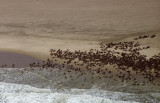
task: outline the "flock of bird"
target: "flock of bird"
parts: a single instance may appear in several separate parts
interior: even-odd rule
[[[114,78],[115,82],[117,77],[122,82],[128,82],[132,81],[133,83],[132,84],[137,86],[141,84],[137,82],[139,78],[133,77],[132,73],[133,71],[136,75],[140,75],[147,80],[142,82],[142,85],[147,85],[145,84],[150,83],[154,85],[160,86],[160,83],[156,83],[156,79],[160,79],[160,53],[157,55],[155,55],[148,59],[147,56],[140,53],[141,50],[146,50],[150,48],[150,46],[142,46],[139,42],[138,40],[149,38],[154,38],[157,36],[155,35],[144,35],[133,39],[132,41],[126,42],[121,42],[115,43],[111,42],[106,44],[104,43],[100,43],[100,48],[98,49],[90,49],[90,51],[85,51],[75,50],[74,52],[67,50],[64,51],[59,49],[58,50],[52,49],[51,48],[50,53],[51,59],[46,60],[41,63],[31,63],[30,66],[31,70],[34,70],[35,67],[39,67],[43,72],[43,69],[53,68],[59,68],[59,72],[60,71],[64,68],[66,69],[66,72],[64,72],[64,75],[68,74],[66,73],[72,71],[79,72],[79,76],[81,76],[88,75],[84,72],[87,71],[92,74],[98,75],[98,79],[107,78]],[[64,62],[61,65],[57,62],[62,61]],[[15,67],[14,63],[13,65],[13,69]],[[68,77],[72,77],[71,75]],[[67,78],[67,76],[63,77]],[[84,81],[86,80],[85,78]]]

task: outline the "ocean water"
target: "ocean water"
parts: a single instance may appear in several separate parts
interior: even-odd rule
[[[25,70],[24,68],[1,68],[0,71],[0,103],[55,103],[159,103],[160,101],[160,91],[159,87],[148,85],[146,87],[140,86],[135,87],[130,85],[129,83],[112,83],[112,80],[102,80],[94,79],[94,83],[90,84],[89,85],[88,79],[90,82],[90,75],[88,72],[86,76],[85,75],[77,79],[77,77],[73,71],[67,74],[67,78],[68,77],[72,74],[72,78],[68,78],[66,79],[63,74],[66,69],[62,69],[60,72],[59,69],[52,69],[38,70],[41,68],[37,68],[33,70],[29,69],[29,68]],[[83,80],[86,79],[86,81]]]
[[[124,101],[118,100],[120,101],[114,100],[113,100],[109,98],[102,97],[97,95],[96,92],[99,90],[89,89],[91,90],[79,89],[71,89],[71,94],[70,92],[64,93],[66,92],[58,92],[52,91],[49,89],[42,89],[33,87],[28,85],[24,85],[9,83],[5,83],[1,82],[0,85],[0,103],[45,103],[43,102],[48,103],[138,103],[136,102],[131,102],[133,101],[126,102],[128,101]],[[114,95],[113,97],[117,98],[117,96],[121,95],[125,95],[118,92],[116,96],[115,92],[109,92],[108,94]],[[96,94],[88,94],[93,92]],[[77,94],[72,94],[72,93],[76,93]]]
[[[98,92],[95,90],[75,89],[71,89],[71,93],[69,92],[67,93],[51,91],[50,89],[42,89],[33,87],[26,85],[15,84],[9,83],[5,83],[1,82],[0,89],[0,103],[45,103],[43,102],[48,103],[138,103],[136,102],[118,101],[103,97],[101,97],[97,95],[90,94],[87,92]],[[75,93],[77,92],[79,94],[71,94],[75,92]],[[112,94],[112,92],[109,93]],[[116,99],[116,94],[115,97]],[[114,92],[113,93],[114,95]]]

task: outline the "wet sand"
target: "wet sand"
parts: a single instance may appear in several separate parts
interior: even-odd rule
[[[26,55],[19,54],[8,52],[0,52],[0,67],[14,68],[12,67],[14,66],[15,68],[19,67],[17,68],[22,68],[29,67],[29,64],[34,62],[38,63],[36,62],[40,62],[41,64],[41,60],[39,60],[30,56]]]

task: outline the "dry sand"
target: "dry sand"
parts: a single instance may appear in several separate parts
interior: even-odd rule
[[[49,38],[30,37],[14,36],[15,37],[9,36],[0,36],[0,51],[7,52],[13,52],[21,54],[25,54],[39,59],[41,60],[45,60],[50,57],[49,56],[50,52],[49,54],[50,49],[60,49],[64,50],[68,49],[72,51],[75,50],[82,50],[82,51],[91,49],[92,48],[97,48],[98,44],[98,42],[97,41],[77,40],[64,40]]]
[[[109,42],[128,41],[132,40],[134,36],[142,35],[141,31],[159,30],[160,24],[160,19],[159,21],[160,14],[159,12],[160,8],[159,4],[159,0],[153,0],[155,1],[147,0],[129,0],[113,0],[81,0],[83,1],[75,0],[71,0],[70,2],[63,0],[14,0],[0,0],[0,16],[1,14],[0,23],[0,51],[7,52],[11,52],[31,56],[41,60],[46,60],[49,56],[49,49],[60,49],[64,50],[68,49],[72,51],[76,50],[87,51],[92,48],[99,49],[99,42]],[[141,41],[144,45],[150,44],[152,48],[146,51],[142,51],[142,53],[147,55],[150,57],[160,52],[160,31],[148,33],[149,32],[144,32],[145,35],[154,33],[158,37],[154,39],[148,39]],[[129,34],[131,33],[137,33],[135,34]]]
[[[35,57],[39,59],[44,60],[49,57],[49,49],[53,48],[54,49],[84,50],[88,50],[92,48],[96,48],[101,40],[108,41],[117,41],[117,38],[122,39],[126,38],[130,32],[132,33],[144,31],[155,30],[159,29],[160,23],[159,16],[160,4],[159,0],[153,0],[155,1],[147,0],[129,0],[131,1],[125,0],[81,0],[83,1],[75,0],[71,0],[69,1],[63,0],[15,0],[0,0],[0,16],[1,14],[0,23],[0,51],[4,51],[13,52],[17,53],[24,54]]]
[[[87,51],[91,49],[99,49],[99,43],[104,42],[106,43],[111,42],[128,41],[133,40],[133,38],[138,36],[139,35],[143,35],[143,33],[138,33],[134,36],[129,37],[128,35],[123,37],[123,38],[114,37],[106,39],[102,41],[84,40],[81,39],[81,40],[75,38],[76,39],[61,39],[42,37],[19,36],[10,36],[0,35],[0,51],[7,52],[13,52],[21,54],[25,54],[39,59],[42,60],[47,60],[45,59],[49,58],[49,53],[50,49],[59,49],[66,50],[68,49],[72,51],[76,50]],[[142,52],[142,54],[145,54],[149,56],[150,57],[156,54],[160,53],[160,31],[158,31],[154,33],[147,33],[144,35],[150,35],[155,34],[156,36],[156,38],[150,39],[151,38],[147,39],[139,40],[138,42],[144,46],[149,45],[151,46],[151,48]],[[72,36],[74,37],[74,35]]]
[[[38,59],[41,60],[46,60],[51,57],[50,56],[49,50],[52,49],[60,49],[64,50],[68,49],[72,51],[77,50],[85,51],[89,51],[91,49],[99,49],[99,43],[102,42],[111,42],[128,41],[133,40],[133,38],[138,36],[138,34],[136,36],[128,37],[129,36],[124,36],[122,40],[122,38],[117,38],[116,40],[116,37],[105,39],[107,40],[100,41],[82,40],[70,39],[62,39],[39,37],[21,36],[10,36],[0,35],[0,51],[7,52],[11,52],[20,54],[24,54]],[[145,45],[143,46],[150,45],[151,47],[151,48],[147,50],[141,51],[141,53],[146,55],[149,57],[150,57],[156,54],[160,53],[160,35],[159,31],[158,31],[153,34],[155,34],[157,35],[156,38],[150,39],[151,38],[147,39],[139,40],[140,44]],[[147,33],[146,35],[150,34],[151,35],[152,33]],[[144,34],[139,34],[139,35],[143,35]],[[74,35],[73,36],[74,38]]]
[[[133,38],[144,34],[142,33],[138,34],[135,34],[137,35],[131,37],[129,36],[124,36],[123,39],[118,37],[119,38],[113,37],[115,38],[109,38],[103,41],[98,41],[80,40],[76,40],[76,38],[72,40],[73,39],[60,39],[35,37],[31,37],[13,36],[9,36],[1,35],[0,38],[0,51],[7,52],[11,52],[20,54],[24,55],[23,54],[33,57],[34,57],[41,60],[45,60],[48,58],[50,58],[49,54],[49,50],[52,49],[60,49],[64,50],[68,49],[72,51],[77,50],[85,51],[89,51],[91,49],[99,49],[99,43],[102,42],[111,42],[128,41],[133,40]],[[150,38],[139,40],[137,41],[141,44],[145,46],[145,45],[149,45],[152,47],[149,49],[141,52],[141,53],[146,55],[149,57],[150,57],[159,53],[160,53],[160,32],[158,31],[154,33],[156,36],[156,37],[152,39]],[[116,69],[112,69],[115,67],[110,66],[106,67],[115,75],[119,73]],[[130,70],[132,75],[132,78],[137,77],[137,78],[142,78],[142,76],[135,73],[135,71]],[[153,32],[151,33],[147,33],[144,35],[152,35],[153,33]],[[159,79],[156,79],[155,82],[158,83],[160,82]],[[60,63],[62,63],[62,61],[57,62]],[[19,60],[18,57],[17,59]],[[102,67],[101,69],[103,69]],[[141,83],[141,79],[140,80]],[[74,38],[74,35],[73,36]]]

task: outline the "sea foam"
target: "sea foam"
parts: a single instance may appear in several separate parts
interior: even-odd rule
[[[66,93],[62,93],[54,92],[49,89],[45,89],[33,87],[28,85],[17,84],[9,83],[0,82],[0,103],[135,103],[137,102],[133,102],[129,101],[130,102],[124,101],[116,101],[111,99],[100,97],[90,95],[86,94],[78,94],[78,95]],[[80,92],[80,89],[79,90]]]
[[[63,75],[63,71],[62,69],[59,73],[55,67],[51,73],[49,68],[39,72],[38,68],[33,70],[24,70],[24,68],[0,68],[0,103],[144,103],[148,102],[155,103],[159,103],[160,99],[159,87],[158,89],[154,88],[158,91],[157,92],[150,89],[149,90],[145,92],[141,92],[142,88],[140,87],[134,87],[127,85],[118,85],[114,84],[107,87],[106,86],[107,90],[99,87],[103,84],[99,84],[107,82],[105,80],[93,83],[91,88],[85,88],[83,85],[83,88],[79,88],[75,86],[74,86],[77,82],[81,87],[81,83],[85,83],[84,82],[82,78],[78,79],[69,79],[71,78],[64,79]],[[152,86],[147,86],[147,88],[153,88]],[[87,77],[82,77],[85,78],[89,78],[88,74]],[[124,89],[127,91],[122,91],[120,90]],[[139,93],[135,92],[132,91],[139,91]],[[70,73],[74,74],[76,73],[72,72]],[[25,71],[23,73],[22,75],[22,71]],[[110,82],[109,79],[108,82]]]

